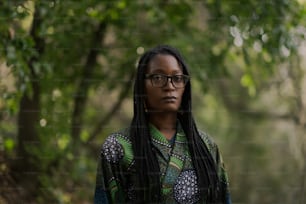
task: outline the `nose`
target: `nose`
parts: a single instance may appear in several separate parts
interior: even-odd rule
[[[170,90],[175,89],[175,86],[173,84],[172,78],[170,77],[168,77],[167,80],[166,85],[164,87],[167,89],[172,89]]]

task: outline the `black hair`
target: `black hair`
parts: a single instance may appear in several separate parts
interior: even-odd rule
[[[184,73],[182,74],[189,75],[188,67],[180,53],[174,48],[167,45],[160,45],[144,53],[138,62],[136,78],[134,86],[134,114],[130,129],[132,144],[134,155],[136,172],[138,175],[139,180],[136,187],[136,198],[139,203],[160,202],[161,200],[161,189],[159,164],[156,156],[151,144],[151,138],[148,125],[148,118],[145,109],[145,80],[145,76],[150,60],[158,54],[170,55],[176,58]],[[218,202],[218,194],[219,182],[216,165],[206,145],[201,139],[192,115],[191,106],[191,85],[189,81],[185,87],[181,104],[181,114],[178,114],[178,119],[187,137],[189,150],[194,168],[198,179],[198,185],[200,188],[200,195],[205,195],[205,197],[200,198],[208,203],[213,203]]]

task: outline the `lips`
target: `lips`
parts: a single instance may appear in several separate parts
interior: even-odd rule
[[[167,97],[162,97],[162,100],[166,102],[175,102],[177,99],[177,97],[173,96],[165,96]]]

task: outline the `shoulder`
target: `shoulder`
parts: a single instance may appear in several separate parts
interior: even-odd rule
[[[126,154],[132,151],[131,141],[130,139],[129,128],[126,128],[119,131],[109,134],[102,145],[101,150],[101,156],[105,158],[107,162],[112,163],[114,164],[119,162],[123,159],[128,155],[130,154]]]
[[[128,127],[112,133],[107,136],[103,145],[108,141],[110,140],[114,140],[123,141],[130,142],[130,128]]]
[[[200,130],[198,131],[200,136],[202,140],[205,144],[209,150],[210,151],[212,151],[216,149],[217,147],[216,143],[215,142],[211,136],[205,132]]]
[[[215,142],[211,136],[207,133],[203,131],[199,131],[201,130],[198,131],[201,138],[204,143],[208,149],[208,150],[211,154],[215,162],[218,163],[220,158],[219,157],[219,152],[217,144]]]

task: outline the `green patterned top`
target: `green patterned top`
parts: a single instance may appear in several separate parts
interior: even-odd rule
[[[197,184],[197,178],[188,149],[187,140],[184,132],[180,125],[178,125],[175,137],[173,144],[165,138],[159,130],[150,124],[150,133],[152,137],[152,144],[158,152],[157,157],[160,166],[162,190],[162,197],[163,203],[196,203],[200,200],[199,190]],[[129,128],[109,135],[102,146],[101,156],[98,167],[95,195],[95,203],[125,203],[129,202],[133,203],[133,197],[134,185],[138,179],[134,165],[132,146],[129,134]],[[225,203],[231,203],[228,188],[228,180],[219,151],[216,145],[206,133],[200,132],[200,136],[207,146],[218,168],[218,174],[224,186],[226,194]]]

